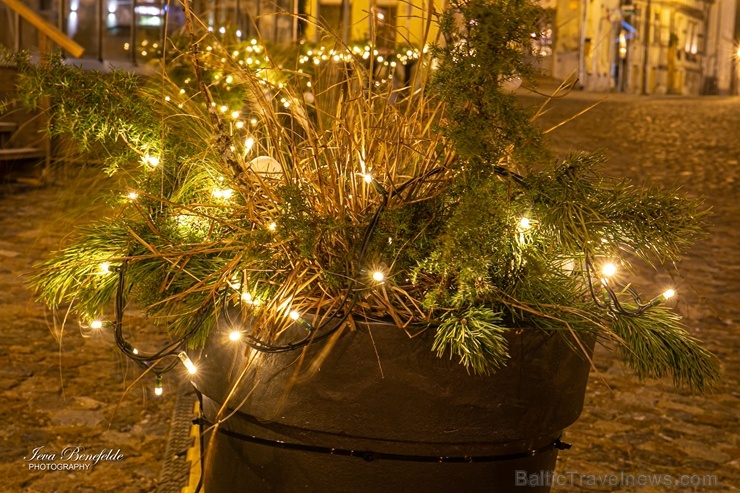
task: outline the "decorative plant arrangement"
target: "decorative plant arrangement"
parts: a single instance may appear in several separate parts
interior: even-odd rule
[[[409,87],[374,83],[376,57],[346,48],[328,76],[321,71],[285,70],[263,54],[264,67],[254,68],[189,15],[190,47],[165,55],[162,76],[143,81],[129,74],[81,72],[53,58],[34,65],[20,57],[16,62],[22,73],[20,93],[30,106],[50,96],[54,133],[72,136],[81,147],[104,157],[108,173],[121,175],[122,188],[110,195],[111,215],[79,231],[75,240],[40,266],[32,282],[40,298],[55,309],[66,308],[86,326],[113,331],[120,351],[143,367],[161,393],[163,375],[183,362],[194,373],[193,351],[203,345],[224,313],[240,314],[229,338],[244,352],[302,354],[309,347],[321,347],[321,358],[326,358],[335,342],[367,321],[387,321],[410,337],[433,333],[429,351],[463,366],[470,373],[492,377],[509,362],[509,334],[533,331],[567,335],[576,352],[588,354],[585,341],[594,339],[617,349],[639,378],[670,376],[674,383],[704,391],[719,377],[716,361],[685,329],[669,303],[675,294],[670,286],[632,286],[630,266],[638,261],[659,268],[671,267],[702,231],[704,214],[698,201],[684,198],[676,191],[604,177],[601,156],[577,152],[556,163],[548,154],[530,116],[502,86],[511,78],[532,76],[533,70],[525,61],[540,9],[524,0],[455,2],[439,17],[440,38],[432,49],[412,52],[418,61]],[[131,344],[124,313],[135,306],[165,330],[170,342],[161,347]]]

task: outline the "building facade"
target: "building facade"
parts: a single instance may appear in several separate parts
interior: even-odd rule
[[[542,67],[558,80],[577,79],[579,87],[593,91],[615,91],[638,94],[738,94],[740,71],[738,67],[740,31],[738,0],[541,0],[549,13],[549,25],[543,29],[540,51]],[[282,43],[304,40],[319,44],[325,36],[317,24],[329,29],[344,43],[367,43],[381,52],[405,47],[418,48],[436,40],[434,17],[447,6],[444,0],[218,0],[194,0],[194,8],[205,22],[216,29],[227,26],[247,36]],[[185,22],[180,3],[161,0],[25,0],[29,5],[87,49],[85,57],[113,61],[128,59],[135,64],[163,45],[165,30],[172,31]],[[10,12],[0,4],[0,23],[8,29],[0,29],[0,45],[24,47],[33,43],[33,32],[17,27]]]
[[[554,38],[552,58],[544,64],[554,77],[560,79],[577,78],[579,86],[586,90],[599,91],[615,91],[639,94],[729,94],[737,89],[736,0],[619,0],[553,0],[549,5],[553,14]]]

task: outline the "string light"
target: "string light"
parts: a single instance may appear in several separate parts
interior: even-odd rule
[[[268,226],[268,229],[271,231],[275,231],[277,226],[275,222],[271,222]]]
[[[185,351],[183,351],[178,354],[178,357],[191,375],[197,373],[197,369]]]
[[[101,329],[103,326],[103,322],[100,320],[94,320],[90,322],[90,328],[95,329]]]
[[[233,330],[229,335],[229,339],[232,341],[236,341],[240,340],[242,336],[241,332],[237,330]]]
[[[139,196],[138,192],[132,191],[127,194],[127,198],[130,200],[136,200]]]
[[[242,129],[244,126],[245,125],[243,121],[237,121],[235,124],[236,128],[238,129]]]
[[[228,188],[226,189],[214,189],[211,194],[216,198],[229,200],[233,195],[233,190]]]
[[[245,141],[245,153],[248,153],[253,147],[255,143],[255,142],[254,138],[250,137],[247,137]]]
[[[602,267],[602,274],[607,277],[611,277],[615,275],[617,270],[617,269],[616,265],[610,262],[605,264]]]
[[[157,375],[156,379],[155,388],[154,393],[155,391],[155,395],[160,396],[163,394],[163,386],[162,377],[161,375]]]
[[[297,321],[300,317],[299,311],[293,310],[289,313],[289,317],[293,320],[295,320]]]
[[[366,183],[372,183],[373,179],[373,177],[371,174],[367,173],[365,174],[364,174],[363,178]]]
[[[146,154],[142,159],[143,162],[148,165],[152,167],[156,167],[160,164],[160,160],[158,157],[149,155],[150,154]]]
[[[385,278],[385,276],[383,272],[381,271],[374,271],[372,275],[373,280],[377,282],[382,282]]]
[[[666,300],[667,300],[675,296],[675,290],[671,289],[668,289],[662,293],[663,298]]]
[[[108,262],[104,262],[100,264],[99,265],[100,273],[102,274],[106,274],[110,273],[110,265]]]
[[[530,229],[531,227],[531,223],[530,219],[526,217],[522,217],[519,222],[519,230],[522,231],[526,231]]]

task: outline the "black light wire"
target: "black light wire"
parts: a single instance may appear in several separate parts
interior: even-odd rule
[[[279,353],[288,352],[304,348],[310,344],[325,340],[340,329],[351,313],[357,301],[357,292],[355,288],[358,283],[357,278],[352,278],[352,284],[347,290],[341,302],[337,304],[333,313],[325,318],[326,321],[315,327],[309,324],[309,335],[297,342],[281,345],[273,345],[260,340],[252,336],[248,336],[246,342],[248,346],[255,350],[266,353]],[[377,226],[380,216],[387,206],[390,197],[387,191],[374,178],[372,184],[381,196],[382,200],[375,212],[371,221],[364,233],[361,249],[358,257],[356,271],[361,271],[367,249],[371,238]],[[351,296],[351,300],[348,307],[343,312],[338,321],[334,319]],[[322,334],[316,335],[330,323],[334,323],[333,327]],[[410,182],[408,182],[398,190],[398,194]]]
[[[596,305],[601,308],[606,309],[613,313],[627,316],[636,317],[641,315],[649,309],[661,302],[659,296],[647,303],[643,303],[638,293],[630,286],[626,286],[625,289],[633,299],[638,308],[632,309],[625,308],[619,300],[617,295],[605,277],[606,282],[601,283],[609,299],[610,303],[605,303],[599,300],[593,285],[592,276],[593,265],[587,255],[585,259],[586,273],[590,292],[593,300]]]
[[[143,369],[152,371],[157,375],[171,371],[177,365],[178,359],[176,358],[168,364],[162,367],[156,367],[157,363],[166,357],[176,357],[184,348],[187,341],[203,324],[209,313],[206,309],[209,305],[202,306],[198,311],[199,315],[196,322],[183,336],[167,345],[155,353],[142,353],[138,351],[134,354],[134,346],[124,339],[123,332],[123,316],[125,308],[125,272],[129,264],[125,260],[118,268],[118,282],[115,299],[114,310],[114,320],[113,324],[115,340],[118,347],[127,357],[135,362]]]

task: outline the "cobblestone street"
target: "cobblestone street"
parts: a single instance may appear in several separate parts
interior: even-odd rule
[[[598,349],[582,416],[563,438],[574,447],[560,453],[554,492],[579,491],[665,492],[740,491],[740,338],[737,332],[740,312],[740,98],[644,97],[615,95],[575,120],[548,134],[560,156],[571,150],[602,149],[609,159],[606,169],[612,175],[667,184],[681,183],[686,194],[705,197],[713,212],[708,237],[697,244],[679,267],[683,278],[674,280],[679,294],[678,307],[693,335],[703,340],[721,361],[723,379],[712,395],[696,396],[685,390],[674,391],[670,381],[638,382],[608,350]],[[68,322],[62,338],[42,305],[33,301],[26,280],[32,266],[60,245],[74,224],[84,224],[85,216],[75,207],[80,191],[70,193],[73,176],[62,175],[51,185],[40,189],[0,183],[0,317],[3,333],[0,344],[0,395],[5,402],[0,417],[0,492],[154,492],[163,461],[177,382],[165,380],[165,396],[154,397],[151,377],[123,392],[139,373],[122,360],[112,340],[82,336],[75,322]],[[88,453],[120,449],[122,460],[102,461],[90,471],[33,471],[24,459],[40,446],[43,453],[58,453],[67,446],[85,446]],[[545,128],[554,125],[601,99],[604,95],[574,94],[560,101],[540,121]],[[599,481],[613,474],[629,478],[658,474],[659,486],[600,486]],[[648,272],[634,280],[641,291],[660,292],[668,280]],[[84,171],[85,189],[114,186]],[[539,99],[527,97],[523,100],[532,105]]]
[[[561,453],[557,470],[562,485],[553,491],[737,491],[740,486],[740,391],[737,386],[740,375],[739,339],[736,331],[740,320],[740,163],[740,99],[722,98],[646,97],[614,95],[582,116],[550,133],[551,141],[561,156],[574,149],[602,150],[609,159],[607,173],[640,181],[648,179],[664,184],[680,183],[686,194],[705,197],[713,212],[708,237],[696,245],[679,267],[684,278],[675,280],[680,297],[677,305],[693,335],[703,340],[722,362],[723,380],[713,395],[695,396],[684,390],[674,391],[669,381],[640,383],[623,368],[616,356],[600,348],[594,359],[599,375],[592,372],[583,413],[580,420],[566,432],[565,440],[574,444],[572,449]],[[574,94],[553,104],[553,110],[541,120],[546,129],[604,97],[596,94]],[[623,473],[636,479],[641,475],[661,475],[661,486],[600,486],[593,481]],[[659,291],[668,279],[650,273],[634,280],[638,289]],[[690,485],[679,484],[683,475]],[[716,475],[716,486],[711,486],[712,475]]]

